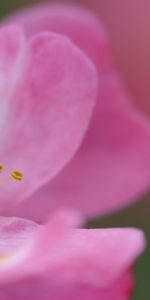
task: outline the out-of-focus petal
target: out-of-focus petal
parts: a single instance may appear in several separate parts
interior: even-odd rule
[[[111,209],[115,209],[132,201],[150,185],[150,161],[149,157],[150,149],[150,127],[144,116],[140,115],[134,106],[131,105],[130,95],[129,95],[112,65],[109,51],[107,35],[102,25],[96,17],[91,13],[83,9],[72,6],[46,5],[40,5],[18,13],[11,17],[10,20],[16,19],[25,29],[29,36],[36,32],[46,28],[50,30],[63,33],[67,35],[90,56],[98,67],[100,79],[100,87],[98,100],[90,127],[85,140],[80,150],[75,157],[68,165],[54,180],[39,191],[24,205],[15,209],[15,214],[38,219],[43,219],[49,210],[54,209],[61,204],[71,205],[75,208],[79,208],[87,212],[90,217],[94,213],[103,213]],[[36,210],[32,211],[35,206]]]
[[[78,223],[80,219],[73,213],[65,211],[54,216],[46,225],[35,225],[35,227],[27,221],[26,227],[24,223],[25,220],[22,221],[24,225],[20,230],[20,234],[16,232],[15,222],[22,222],[16,219],[12,224],[13,228],[11,234],[14,239],[14,244],[16,244],[16,251],[11,254],[6,253],[6,257],[1,257],[0,262],[0,295],[2,300],[7,299],[10,295],[16,299],[30,299],[31,294],[33,299],[40,299],[43,292],[42,299],[47,300],[50,295],[55,299],[69,299],[72,294],[73,299],[79,299],[85,295],[90,299],[107,299],[112,292],[112,299],[118,299],[122,295],[122,299],[128,299],[129,293],[131,289],[132,280],[129,273],[129,270],[137,257],[144,249],[145,243],[143,235],[138,229],[87,229],[73,228],[72,225]],[[12,237],[6,236],[7,248],[12,247]],[[3,229],[1,231],[0,239],[4,240]],[[21,247],[17,246],[20,244],[19,239],[22,234],[23,244],[21,240]],[[24,228],[28,228],[29,232],[24,235]],[[4,219],[5,228],[7,223],[7,219]],[[10,219],[8,217],[8,223],[10,223]],[[60,227],[61,236],[58,229]],[[42,243],[45,239],[47,242]]]
[[[90,56],[99,67],[104,66],[106,70],[106,65],[109,65],[110,61],[110,56],[108,53],[108,40],[107,33],[103,24],[96,16],[89,11],[80,7],[67,4],[68,5],[52,4],[36,4],[12,14],[3,20],[2,24],[5,24],[15,22],[23,27],[25,30],[27,37],[29,37],[41,31],[49,30],[50,31],[64,34],[68,36],[81,48]]]
[[[28,279],[21,281],[16,282],[18,283],[12,283],[1,286],[0,294],[1,300],[11,300],[13,296],[15,300],[42,300],[40,299],[48,300],[52,298],[54,300],[80,300],[84,299],[91,300],[127,300],[131,299],[131,295],[133,290],[133,280],[131,274],[127,272],[123,277],[108,288],[101,289],[88,285],[77,285],[72,284],[71,286],[67,285],[62,285],[59,283],[50,283],[51,278],[46,278],[42,276],[33,279],[33,278]]]
[[[82,299],[91,300],[130,300],[133,290],[133,280],[131,275],[128,273],[118,280],[111,285],[110,287],[102,289],[88,285],[80,285],[72,284],[70,287],[67,283],[64,285],[59,284],[61,283],[57,283],[51,282],[53,278],[46,278],[42,276],[33,279],[33,278],[28,279],[19,281],[15,283],[7,284],[1,286],[0,293],[1,300],[11,300],[13,296],[15,300],[48,300],[52,298],[54,300],[84,300]]]
[[[150,87],[149,83],[150,73],[150,59],[149,61],[150,45],[149,33],[150,23],[150,5],[149,0],[131,0],[111,0],[108,5],[107,1],[103,0],[79,0],[78,2],[84,4],[93,10],[104,21],[107,27],[112,43],[113,48],[113,52],[115,56],[116,61],[125,79],[127,84],[131,90],[134,96],[131,100],[142,110],[143,110],[149,118],[150,113]],[[73,1],[77,2],[77,0]]]
[[[23,177],[22,181],[2,179],[1,186],[0,205],[0,209],[8,208],[11,204],[23,200],[40,186],[51,179],[64,166],[77,150],[88,126],[93,109],[97,90],[97,74],[93,64],[69,39],[60,35],[49,33],[44,33],[37,35],[29,40],[23,50],[24,56],[20,71],[18,66],[17,56],[18,50],[20,56],[19,42],[23,41],[19,34],[18,39],[16,38],[18,27],[5,27],[0,34],[0,50],[2,53],[2,64],[4,69],[3,76],[5,81],[9,72],[9,75],[3,93],[5,97],[2,98],[2,114],[5,119],[5,127],[3,130],[4,141],[2,138],[1,153],[1,162],[4,166],[4,177],[9,176],[10,172],[17,169],[23,173]],[[6,117],[4,115],[3,102],[7,107]],[[11,91],[7,90],[7,85],[9,86],[9,78]],[[4,39],[5,31],[7,35]]]

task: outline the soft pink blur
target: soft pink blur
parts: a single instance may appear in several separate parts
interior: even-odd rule
[[[81,222],[80,217],[71,211],[62,211],[52,216],[46,225],[41,226],[23,219],[12,218],[0,218],[0,225],[0,300],[12,299],[19,300],[30,300],[32,295],[32,300],[48,300],[52,297],[53,300],[64,300],[69,299],[78,300],[82,299],[95,300],[128,300],[132,291],[133,283],[131,272],[131,268],[136,258],[143,251],[145,244],[143,235],[138,229],[86,229],[76,228]]]
[[[150,26],[150,0],[78,0],[74,0],[75,3],[79,2],[89,7],[95,11],[104,22],[108,30],[111,40],[112,47],[115,60],[133,96],[132,101],[140,106],[138,107],[143,110],[147,115],[150,114],[150,86],[149,82],[150,74],[150,58],[149,60],[150,46],[149,30]]]

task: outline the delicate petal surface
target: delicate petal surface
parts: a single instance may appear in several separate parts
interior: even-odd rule
[[[1,219],[0,244],[0,248],[2,242],[7,245],[6,250],[6,258],[4,255],[5,248],[2,246],[3,255],[0,259],[0,294],[1,300],[9,299],[10,296],[16,300],[20,298],[30,300],[40,299],[47,300],[50,296],[54,299],[71,299],[82,299],[85,295],[89,300],[96,299],[108,299],[112,295],[111,299],[117,300],[124,299],[128,299],[132,284],[132,279],[130,275],[129,269],[138,255],[143,251],[145,243],[143,235],[138,229],[87,229],[73,228],[79,221],[78,215],[68,211],[64,211],[53,216],[46,225],[36,225],[29,221],[5,218]],[[11,255],[8,250],[13,248]]]
[[[1,151],[3,150],[4,144],[6,138],[6,134],[4,135],[7,131],[8,126],[7,125],[9,113],[10,96],[13,93],[16,86],[16,83],[21,74],[23,61],[24,57],[25,47],[25,39],[22,31],[19,27],[9,26],[1,29],[0,32],[0,128],[1,138],[0,136],[1,144]]]
[[[49,210],[57,207],[61,198],[61,203],[82,209],[90,215],[94,213],[103,213],[108,210],[120,207],[133,199],[145,189],[149,187],[150,181],[150,161],[149,157],[150,149],[150,128],[148,123],[130,103],[130,97],[113,67],[108,49],[107,35],[102,25],[96,17],[88,11],[71,6],[47,5],[41,5],[11,16],[21,24],[22,24],[29,36],[40,30],[47,29],[66,34],[91,57],[99,69],[100,83],[100,88],[98,100],[90,127],[83,144],[80,150],[76,156],[54,180],[39,191],[26,203],[15,211],[18,215],[27,216],[38,220],[43,219]],[[37,208],[33,213],[33,207]]]
[[[0,30],[0,49],[2,69],[2,75],[5,81],[0,90],[2,104],[0,108],[2,109],[2,118],[5,118],[5,127],[2,132],[1,161],[4,166],[5,176],[9,176],[11,170],[20,170],[24,176],[21,182],[5,179],[0,182],[1,186],[0,208],[2,209],[24,199],[40,186],[51,179],[60,170],[76,151],[81,141],[89,123],[96,96],[97,84],[97,75],[93,64],[69,39],[60,35],[45,32],[37,35],[25,43],[24,47],[22,47],[23,34],[19,28],[15,26],[9,26]],[[19,31],[18,39],[15,37]]]

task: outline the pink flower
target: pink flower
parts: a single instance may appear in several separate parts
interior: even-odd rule
[[[106,48],[106,35],[98,20],[90,14],[81,10],[73,20],[74,10],[61,7],[51,9],[54,24],[60,24],[63,31],[68,29],[74,40],[75,44],[64,35],[48,32],[48,23],[45,29],[41,25],[47,20],[43,11],[42,22],[33,18],[36,22],[35,29],[40,24],[40,29],[30,35],[27,40],[20,27],[12,25],[0,28],[0,61],[1,71],[0,75],[1,115],[1,159],[4,166],[4,174],[8,175],[12,170],[17,168],[23,172],[23,178],[21,182],[10,180],[1,184],[1,192],[0,207],[2,211],[26,199],[26,204],[18,207],[18,213],[42,219],[48,214],[50,209],[67,204],[81,209],[88,213],[97,212],[120,205],[130,197],[143,189],[148,184],[149,169],[147,165],[148,147],[136,148],[149,137],[149,127],[126,102],[122,86],[111,64],[111,60]],[[85,299],[90,300],[128,300],[131,293],[133,285],[132,273],[131,269],[134,262],[144,249],[145,241],[142,232],[136,229],[85,229],[77,227],[82,220],[77,214],[67,211],[63,211],[53,216],[44,226],[22,219],[1,217],[0,222],[0,300],[47,300],[51,298],[55,300]],[[71,162],[71,159],[77,151],[86,133],[88,126],[89,130],[80,150]],[[136,179],[139,186],[125,177],[130,173]],[[94,106],[97,95],[97,88],[100,80],[99,95],[95,112]],[[136,174],[133,172],[138,158],[140,158]],[[34,195],[35,191],[47,183],[49,184]],[[84,34],[88,24],[90,37]],[[116,170],[113,182],[111,182],[114,170]],[[96,65],[100,76],[98,81],[98,74],[94,65]],[[105,200],[111,195],[109,203]],[[93,112],[92,122],[89,126],[90,120]],[[63,167],[68,163],[67,169]],[[11,209],[10,213],[16,215]],[[102,201],[107,202],[102,206]]]
[[[74,157],[60,173],[50,182],[48,176],[42,181],[43,187],[39,190],[22,205],[9,213],[37,219],[43,219],[49,211],[61,205],[69,205],[76,209],[81,209],[89,215],[103,213],[111,209],[115,209],[132,201],[141,193],[150,186],[150,161],[149,157],[150,149],[150,128],[149,123],[130,101],[131,97],[120,78],[114,67],[110,53],[108,40],[106,31],[97,17],[89,11],[72,6],[43,4],[31,7],[26,10],[20,11],[12,16],[5,20],[5,23],[14,21],[23,26],[28,37],[43,30],[47,30],[60,33],[69,36],[93,61],[97,67],[99,74],[99,91],[97,102],[89,128],[80,149]]]
[[[144,247],[145,242],[143,236],[139,230],[135,229],[87,229],[75,228],[81,220],[78,215],[69,211],[63,211],[52,216],[47,225],[38,225],[30,221],[14,218],[8,218],[2,217],[0,220],[0,300],[12,300],[47,300],[51,299],[56,300],[78,300],[82,299],[93,300],[128,300],[132,290],[133,284],[132,274],[130,269],[136,257],[140,254]]]

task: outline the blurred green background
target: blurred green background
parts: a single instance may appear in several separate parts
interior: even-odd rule
[[[103,217],[104,218],[89,221],[87,226],[94,227],[137,227],[143,229],[146,235],[148,245],[147,249],[144,254],[137,262],[134,269],[136,278],[135,283],[136,281],[136,287],[132,300],[150,300],[150,218],[149,214],[150,208],[150,194],[146,194],[139,198],[137,202],[131,206],[116,213],[109,216]],[[27,4],[32,4],[40,1],[34,0],[12,0],[14,1],[6,0],[1,0],[0,17],[3,17],[12,11]],[[63,2],[63,0],[58,1],[59,1]]]

